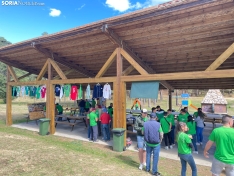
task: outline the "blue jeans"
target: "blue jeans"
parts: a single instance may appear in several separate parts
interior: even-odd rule
[[[192,134],[192,139],[193,137],[192,141],[195,151],[197,151],[196,138],[197,137],[195,133],[193,136]]]
[[[109,124],[102,124],[102,129],[103,137],[105,141],[108,140],[110,140],[110,131]]]
[[[158,164],[159,156],[160,148],[160,144],[155,147],[151,147],[147,145],[146,146],[146,171],[150,171],[151,165],[151,155],[153,151],[153,162],[152,173],[154,174],[158,172]]]
[[[171,143],[174,144],[175,144],[175,138],[174,140],[175,136],[175,126],[174,124],[171,128],[171,133],[170,131],[171,135]]]
[[[197,170],[195,162],[193,158],[192,154],[178,154],[178,155],[180,158],[181,163],[182,167],[181,170],[181,176],[186,176],[186,171],[187,163],[189,164],[192,170],[192,176],[197,176]]]
[[[83,115],[84,111],[84,107],[80,107],[79,114],[79,115]]]
[[[197,141],[199,143],[201,143],[203,140],[203,129],[205,128],[200,127],[196,127]]]

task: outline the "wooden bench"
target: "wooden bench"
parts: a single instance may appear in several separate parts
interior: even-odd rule
[[[222,119],[218,119],[212,118],[214,119],[206,118],[205,117],[204,122],[208,122],[212,123],[213,127],[213,130],[215,128],[217,123],[222,123]]]
[[[73,132],[73,129],[76,123],[72,123],[68,121],[55,121],[55,126],[56,128],[57,124],[66,124],[70,126],[72,126],[71,132],[72,130]]]

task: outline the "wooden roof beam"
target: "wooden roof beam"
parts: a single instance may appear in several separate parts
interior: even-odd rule
[[[10,73],[12,77],[15,82],[19,82],[19,81],[13,68],[11,67],[13,66],[8,66],[7,68]]]
[[[36,81],[40,81],[45,74],[47,70],[49,61],[47,60],[41,70],[39,74],[36,79]]]
[[[131,65],[129,67],[125,69],[122,73],[122,76],[126,76],[130,74],[135,68]]]
[[[26,74],[19,77],[18,76],[18,80],[20,80],[26,77],[27,77],[33,73],[28,73]],[[10,81],[13,82],[13,81],[14,80]]]
[[[83,67],[79,65],[73,64],[75,63],[69,62],[65,57],[61,57],[57,55],[59,54],[54,53],[48,49],[47,48],[43,48],[39,45],[32,44],[32,47],[39,52],[45,55],[47,57],[55,59],[53,60],[65,66],[75,70],[80,73],[84,75],[85,76],[90,77],[94,77],[95,75],[95,74],[87,70]]]
[[[111,42],[119,47],[123,48],[141,67],[146,71],[151,74],[155,74],[156,73],[148,64],[144,63],[144,61],[136,54],[133,51],[126,43],[125,41],[121,40],[119,36],[112,30],[109,29],[107,24],[102,26],[102,32],[109,38]],[[165,81],[163,85],[160,81],[160,83],[164,86],[168,86],[165,88],[171,89],[169,90],[174,90],[174,89],[168,82],[166,85]]]
[[[210,71],[215,70],[227,60],[234,52],[234,42],[231,46],[218,57],[206,70],[206,71]]]
[[[108,69],[114,61],[116,57],[117,53],[117,49],[115,49],[115,50],[108,59],[102,67],[98,73],[95,77],[95,78],[99,78],[103,76]]]
[[[66,76],[57,64],[54,60],[50,59],[49,60],[49,61],[58,74],[62,79],[67,79],[67,77]]]

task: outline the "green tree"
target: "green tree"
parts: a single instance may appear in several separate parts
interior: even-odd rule
[[[43,36],[48,35],[48,33],[47,32],[43,32],[42,35]]]

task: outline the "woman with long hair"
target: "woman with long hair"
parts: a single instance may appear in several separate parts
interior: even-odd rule
[[[198,153],[198,152],[196,144],[196,137],[197,139],[196,132],[196,122],[195,122],[193,117],[190,115],[189,114],[188,119],[187,125],[189,130],[188,129],[187,134],[192,135],[192,141],[194,149],[193,153],[199,154]]]
[[[198,115],[196,119],[195,118],[196,123],[196,127],[197,141],[196,145],[202,145],[203,137],[204,121],[205,115],[202,111],[198,111]]]
[[[180,159],[181,163],[181,176],[186,176],[186,171],[187,163],[189,164],[192,170],[192,176],[197,176],[197,170],[195,162],[191,153],[192,146],[192,142],[191,140],[192,136],[188,134],[186,134],[186,131],[188,131],[188,128],[186,124],[187,123],[181,122],[180,121],[177,125],[177,137],[178,151],[178,155]]]

